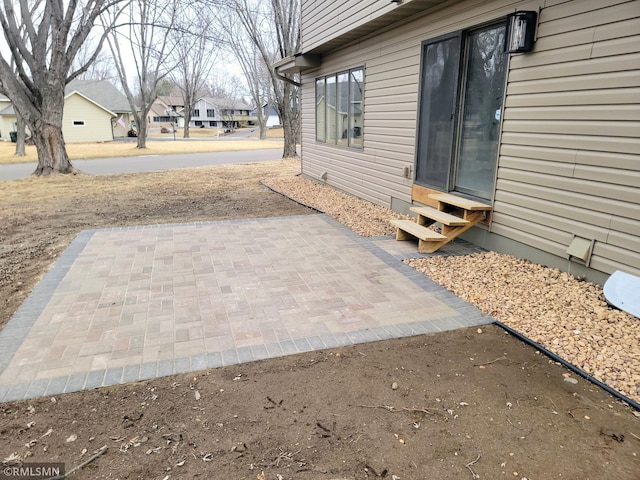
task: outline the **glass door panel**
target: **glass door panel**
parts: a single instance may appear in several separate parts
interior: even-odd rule
[[[466,38],[467,53],[458,150],[458,159],[456,167],[454,184],[455,190],[490,200],[493,192],[498,153],[498,141],[506,75],[507,56],[503,52],[505,26],[493,26],[472,32]]]
[[[449,186],[452,152],[454,143],[456,103],[457,103],[460,44],[460,35],[424,44],[422,69],[416,174],[417,183],[442,189],[447,192]]]

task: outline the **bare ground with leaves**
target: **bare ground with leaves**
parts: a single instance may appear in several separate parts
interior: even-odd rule
[[[162,479],[195,478],[268,480],[291,479],[488,479],[609,478],[635,480],[640,469],[640,419],[625,405],[494,326],[489,326],[314,352],[31,401],[0,403],[0,460],[7,466],[33,461],[65,462],[67,471],[83,465],[72,478]],[[261,186],[259,181],[273,176],[292,176],[300,167],[295,160],[133,175],[60,177],[0,183],[0,278],[1,318],[4,323],[59,254],[80,230],[90,228],[276,215],[308,214],[313,212]],[[362,213],[368,224],[384,225],[385,220],[375,221],[381,210],[374,208]],[[352,211],[359,207],[350,198],[346,208]],[[357,224],[351,211],[347,221]]]

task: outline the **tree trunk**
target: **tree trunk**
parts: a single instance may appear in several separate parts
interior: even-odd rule
[[[137,149],[146,149],[147,125],[146,121],[137,122]]]
[[[14,108],[16,116],[16,127],[17,133],[16,146],[14,156],[25,156],[26,154],[25,138],[26,134],[26,123],[23,118],[15,108]]]
[[[291,115],[287,115],[283,123],[284,137],[284,141],[283,158],[294,158],[298,157],[297,150],[297,130],[295,127],[295,119]]]
[[[33,174],[37,176],[47,176],[53,174],[73,174],[78,173],[71,163],[66,151],[62,130],[62,125],[64,101],[64,83],[61,79],[59,83],[50,84],[44,89],[40,115],[28,122],[31,130],[32,138],[36,147],[38,158],[38,166]],[[24,110],[20,109],[24,120],[28,118],[24,116]]]
[[[294,158],[298,157],[297,151],[297,147],[299,128],[299,101],[298,97],[299,93],[299,89],[294,89],[294,87],[288,83],[285,82],[283,92],[283,101],[279,106],[281,120],[283,124],[284,141],[283,158]]]
[[[186,104],[186,100],[185,102],[185,106],[183,114],[184,114],[184,118],[183,137],[184,139],[190,138],[190,126],[189,126],[191,118],[191,110]]]
[[[50,124],[36,125],[32,134],[38,156],[38,166],[33,174],[37,176],[46,176],[59,173],[78,173],[71,163],[67,155],[61,128]]]

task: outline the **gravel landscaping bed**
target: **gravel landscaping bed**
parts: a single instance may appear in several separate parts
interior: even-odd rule
[[[631,315],[607,306],[601,286],[578,280],[569,274],[507,255],[488,252],[466,256],[438,256],[406,260],[407,263],[484,312],[514,329],[633,400],[640,403],[640,321]],[[362,236],[380,236],[393,234],[395,229],[388,224],[390,218],[407,218],[390,210],[301,177],[274,177],[263,182],[268,187],[297,201],[326,213]]]
[[[371,237],[395,234],[395,229],[388,221],[393,218],[411,218],[408,216],[399,214],[381,206],[345,193],[328,186],[324,185],[297,176],[295,177],[277,177],[266,179],[262,183],[273,190],[286,196],[300,203],[311,207],[333,217],[339,222],[364,237]]]

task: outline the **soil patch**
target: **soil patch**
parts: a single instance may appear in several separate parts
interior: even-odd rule
[[[640,420],[628,407],[497,328],[490,326],[320,351],[56,397],[0,404],[0,459],[5,465],[39,461],[65,462],[67,471],[90,460],[74,477],[80,478],[161,479],[189,478],[270,479],[485,479],[610,478],[636,480],[640,469]],[[280,161],[132,175],[59,177],[0,183],[0,322],[4,325],[44,272],[80,230],[91,228],[314,213],[260,185],[261,179],[297,173],[299,162]],[[104,454],[91,459],[105,445]]]

